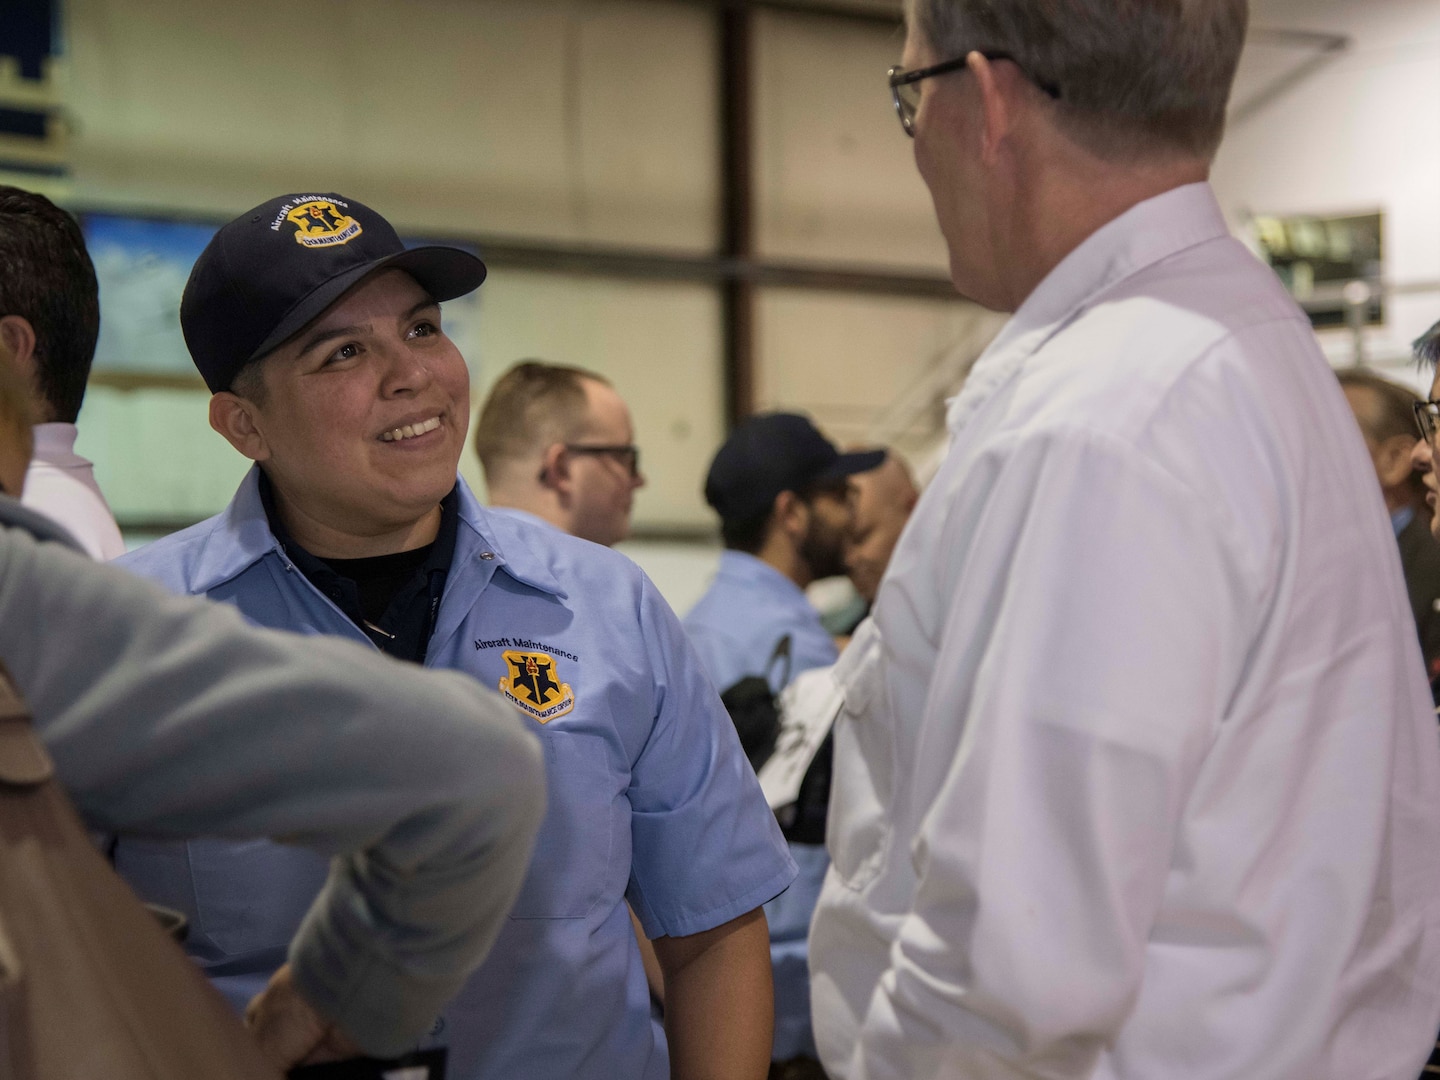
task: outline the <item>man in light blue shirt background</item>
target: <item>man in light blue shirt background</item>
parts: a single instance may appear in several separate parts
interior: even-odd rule
[[[463,359],[441,329],[438,301],[474,290],[486,274],[478,258],[452,248],[405,248],[385,219],[355,201],[328,194],[278,197],[221,228],[192,272],[180,313],[188,347],[211,391],[211,425],[255,463],[225,512],[128,556],[124,565],[174,590],[233,604],[254,623],[309,634],[340,636],[431,667],[464,671],[508,700],[542,745],[549,803],[525,882],[489,957],[433,1027],[432,1038],[450,1049],[450,1075],[461,1080],[510,1080],[515,1077],[665,1078],[671,1065],[651,1030],[649,997],[626,901],[655,945],[666,978],[669,1053],[680,1076],[718,1067],[724,1075],[758,1080],[766,1074],[772,1017],[765,923],[759,908],[791,883],[796,870],[722,706],[670,609],[637,566],[616,553],[515,516],[486,512],[455,473],[469,420],[469,380]],[[326,874],[323,858],[275,844],[121,842],[115,864],[141,895],[185,910],[193,928],[187,948],[236,1005],[264,984]],[[295,755],[312,746],[302,714],[295,717]],[[346,806],[326,804],[321,811],[343,818]]]
[[[839,650],[803,591],[812,581],[845,573],[845,548],[851,525],[849,477],[880,467],[887,455],[881,450],[841,454],[804,415],[773,413],[751,417],[737,426],[717,453],[706,476],[705,499],[720,516],[724,547],[718,572],[708,589],[682,622],[716,688],[723,692],[748,676],[767,676],[776,692],[796,673],[836,663]],[[774,1056],[777,1061],[816,1055],[809,1015],[809,989],[806,949],[809,921],[829,862],[821,836],[812,843],[792,840],[790,850],[800,868],[800,877],[789,891],[766,906],[775,988],[776,1020]],[[788,660],[776,653],[788,638]]]
[[[608,547],[628,537],[635,492],[645,484],[629,408],[614,387],[601,374],[581,368],[530,359],[515,364],[495,381],[475,423],[475,450],[482,465],[491,509],[523,514],[569,534]]]
[[[845,545],[851,521],[847,478],[880,466],[886,457],[883,450],[841,454],[804,415],[773,412],[749,418],[736,427],[717,453],[706,477],[705,498],[720,517],[724,550],[712,585],[682,621],[715,687],[722,692],[747,676],[770,674],[775,691],[798,672],[835,663],[839,653],[803,589],[813,581],[845,574]],[[777,646],[787,634],[790,638],[790,671],[768,671]]]

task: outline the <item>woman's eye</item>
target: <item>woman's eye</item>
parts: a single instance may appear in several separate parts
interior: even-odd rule
[[[351,343],[342,346],[334,351],[327,359],[326,363],[329,363],[351,359],[359,354],[359,347],[355,344]]]
[[[417,324],[411,331],[411,336],[420,337],[425,337],[430,336],[439,332],[439,328],[433,322],[425,321]]]

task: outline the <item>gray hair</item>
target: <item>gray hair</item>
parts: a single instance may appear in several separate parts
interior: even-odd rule
[[[1008,53],[1036,83],[1057,85],[1061,95],[1055,106],[1059,123],[1073,138],[1101,157],[1124,160],[1175,152],[1208,159],[1214,156],[1224,131],[1225,113],[1248,22],[1248,0],[906,0],[908,20],[943,61],[975,51]]]
[[[1422,366],[1435,367],[1440,360],[1440,322],[1438,322],[1412,343],[1417,360]]]

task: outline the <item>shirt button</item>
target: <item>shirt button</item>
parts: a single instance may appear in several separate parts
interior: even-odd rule
[[[495,559],[494,553],[489,551],[482,551],[479,555],[480,559],[489,561]]]

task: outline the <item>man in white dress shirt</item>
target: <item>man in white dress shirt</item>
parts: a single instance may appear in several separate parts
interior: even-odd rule
[[[950,450],[899,541],[874,610],[835,669],[846,699],[838,724],[828,840],[833,862],[811,931],[816,1042],[832,1077],[1333,1080],[1416,1077],[1440,1016],[1440,750],[1390,527],[1355,423],[1303,317],[1272,275],[1230,237],[1207,180],[1247,22],[1245,0],[910,0],[903,66],[890,80],[949,248],[952,279],[961,293],[1013,316],[949,407]]]
[[[73,217],[38,194],[0,184],[0,349],[32,391],[34,453],[21,502],[62,525],[92,557],[105,561],[125,552],[119,529],[95,481],[91,462],[74,452],[76,428],[99,332],[98,284],[80,227]]]

